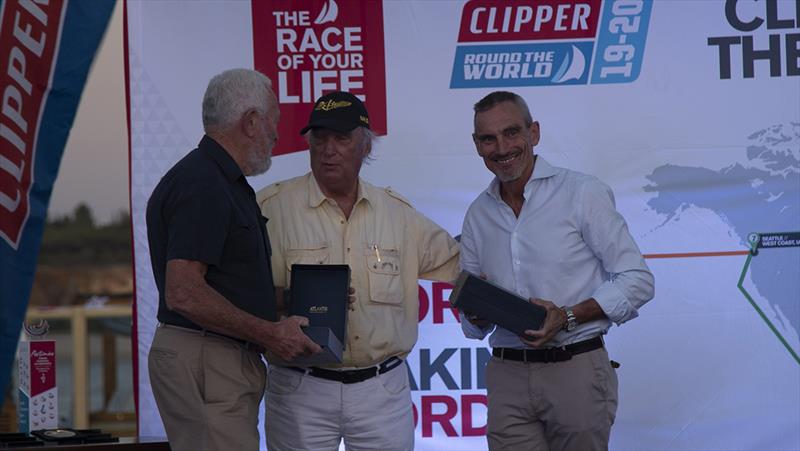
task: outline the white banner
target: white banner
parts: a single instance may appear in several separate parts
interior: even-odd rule
[[[392,187],[452,234],[459,235],[465,209],[492,179],[472,145],[472,105],[487,93],[500,89],[516,91],[527,100],[543,134],[537,151],[553,164],[593,174],[614,188],[618,206],[656,277],[656,296],[634,321],[612,328],[606,340],[612,359],[619,361],[620,405],[610,444],[611,449],[726,450],[800,449],[800,246],[800,158],[800,8],[795,0],[741,1],[558,0],[443,2],[388,1],[365,6],[344,0],[193,2],[127,1],[132,150],[132,214],[134,225],[138,337],[139,431],[142,436],[164,435],[147,376],[147,356],[156,320],[157,294],[149,261],[144,210],[149,194],[164,172],[197,144],[202,134],[200,103],[209,78],[230,67],[254,67],[270,75],[281,94],[282,126],[297,134],[315,89],[346,88],[365,97],[371,115],[385,117],[386,124],[374,152],[376,159],[362,170],[362,176],[376,185]],[[483,368],[488,357],[487,343],[465,339],[447,303],[447,285],[421,282],[420,339],[410,358],[418,450],[484,450],[486,416]],[[249,181],[256,188],[309,171],[308,152],[287,146],[274,158],[271,171]]]

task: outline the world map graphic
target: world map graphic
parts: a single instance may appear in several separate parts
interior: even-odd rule
[[[650,182],[643,190],[656,194],[647,203],[652,210],[666,218],[658,227],[663,227],[679,218],[690,207],[704,208],[716,213],[740,239],[743,246],[750,247],[748,236],[753,233],[788,233],[800,231],[800,123],[792,122],[771,126],[750,134],[745,145],[746,163],[735,163],[718,170],[701,167],[683,166],[667,164],[655,168],[647,177]],[[800,246],[760,249],[749,266],[749,276],[759,295],[766,300],[764,316],[774,319],[774,330],[776,334],[788,335],[786,346],[795,349],[793,354],[797,360],[798,348],[797,337],[800,330]]]

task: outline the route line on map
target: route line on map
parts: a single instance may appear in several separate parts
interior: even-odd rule
[[[743,286],[744,278],[749,268],[753,255],[752,250],[741,250],[738,251],[700,252],[676,253],[646,254],[643,255],[645,259],[661,259],[684,258],[713,257],[738,256],[747,256],[746,260],[737,285],[738,288],[746,298],[751,305],[770,329],[788,351],[797,363],[800,364],[800,356],[796,353],[761,309],[756,303]]]
[[[646,259],[680,258],[708,257],[727,256],[731,256],[746,255],[750,253],[749,249],[748,250],[732,251],[708,252],[675,253],[653,254],[645,254],[642,256]]]
[[[800,357],[789,344],[749,294],[743,285],[744,279],[750,265],[752,258],[758,254],[762,236],[761,234],[751,233],[748,238],[751,248],[747,253],[747,257],[738,282],[737,286],[742,293],[774,334],[792,356],[799,365],[800,363]],[[793,247],[797,245],[795,241],[789,243],[787,238],[786,243],[781,243],[779,247]],[[786,235],[800,235],[796,232],[790,232]],[[764,234],[764,236],[775,235],[779,234]]]

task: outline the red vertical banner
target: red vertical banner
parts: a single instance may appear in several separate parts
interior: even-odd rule
[[[55,59],[55,52],[63,23],[62,16],[64,4],[61,0],[47,3],[7,1],[0,5],[0,60],[4,69],[0,70],[0,90],[2,94],[0,121],[0,234],[14,249],[18,248],[24,225],[30,213],[30,192],[33,182],[33,165],[37,134],[44,104],[51,82]]]
[[[281,116],[279,127],[280,140],[273,152],[278,155],[304,150],[308,146],[298,132],[306,123],[315,100],[326,93],[338,90],[350,92],[364,101],[370,114],[370,128],[379,136],[387,133],[383,15],[382,2],[353,0],[285,0],[281,1],[252,1],[252,7],[255,69],[267,75],[272,81],[274,90],[280,104]]]

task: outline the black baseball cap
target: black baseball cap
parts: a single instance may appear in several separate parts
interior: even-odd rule
[[[352,94],[340,91],[336,91],[321,96],[315,103],[315,105],[310,115],[308,124],[300,131],[301,135],[312,129],[321,128],[329,129],[340,132],[349,132],[357,127],[362,126],[369,129],[369,115],[362,101]]]

